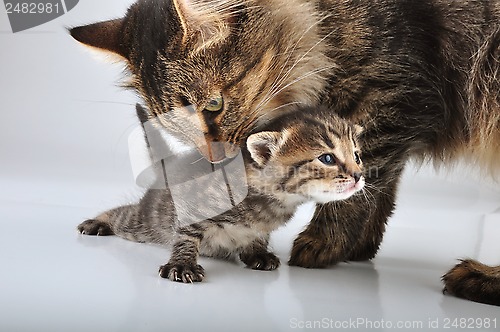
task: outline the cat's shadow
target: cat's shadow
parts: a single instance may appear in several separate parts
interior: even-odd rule
[[[369,262],[343,264],[326,269],[307,269],[296,267],[288,267],[288,281],[286,286],[289,292],[288,299],[289,310],[288,316],[283,318],[289,320],[290,326],[297,322],[304,321],[319,321],[331,319],[338,321],[346,321],[360,317],[375,319],[379,320],[383,315],[379,292],[379,275],[373,263]],[[356,303],[356,313],[347,309]]]
[[[269,285],[266,289],[265,302],[269,313],[281,331],[287,331],[307,321],[325,322],[330,319],[346,321],[360,317],[378,320],[383,316],[383,312],[379,292],[379,275],[372,262],[365,263],[341,264],[337,266],[325,269],[310,269],[288,266],[284,267],[279,281]],[[355,311],[350,309],[356,307]]]

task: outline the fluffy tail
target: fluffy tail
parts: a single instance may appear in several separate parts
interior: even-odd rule
[[[491,267],[472,260],[463,260],[452,269],[442,278],[445,285],[443,292],[476,302],[500,306],[500,266],[495,267]]]

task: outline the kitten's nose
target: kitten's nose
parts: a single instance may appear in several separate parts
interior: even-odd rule
[[[360,180],[362,176],[362,173],[355,173],[352,175],[355,181],[355,183],[358,183]]]

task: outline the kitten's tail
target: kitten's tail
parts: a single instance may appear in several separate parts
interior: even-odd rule
[[[476,302],[500,306],[500,266],[492,267],[488,266],[472,260],[463,260],[452,269],[442,278],[445,285],[443,292]]]

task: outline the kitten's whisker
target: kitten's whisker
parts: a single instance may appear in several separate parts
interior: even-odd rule
[[[372,189],[380,193],[385,195],[389,195],[389,194],[383,191],[371,184],[365,183],[365,188],[370,189]]]
[[[361,191],[368,204],[374,206],[376,205],[375,201],[375,197],[374,196],[368,189],[369,188],[365,188]]]

